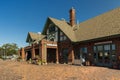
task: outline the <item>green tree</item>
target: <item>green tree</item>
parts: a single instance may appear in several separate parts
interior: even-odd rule
[[[1,47],[4,52],[7,56],[15,54],[17,54],[19,48],[18,47],[16,43],[5,43],[7,44],[3,44],[2,47]]]

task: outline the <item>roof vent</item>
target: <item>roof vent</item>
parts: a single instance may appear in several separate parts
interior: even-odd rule
[[[73,31],[76,31],[77,30],[77,26],[74,26],[73,29]]]

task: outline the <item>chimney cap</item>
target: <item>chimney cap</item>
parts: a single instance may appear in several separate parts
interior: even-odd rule
[[[75,8],[73,7],[68,11],[71,12],[75,12]]]
[[[75,8],[73,6],[70,10],[71,12],[71,10],[75,10]]]
[[[74,9],[74,7],[70,8],[73,9]]]

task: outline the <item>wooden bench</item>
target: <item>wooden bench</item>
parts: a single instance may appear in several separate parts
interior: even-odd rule
[[[83,62],[79,59],[75,59],[74,61],[74,65],[78,65],[83,66],[82,63]]]

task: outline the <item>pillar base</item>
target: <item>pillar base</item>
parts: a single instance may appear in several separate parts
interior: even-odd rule
[[[59,64],[59,62],[56,62],[56,64]]]
[[[25,61],[25,59],[22,59],[22,61]]]
[[[41,63],[41,65],[47,65],[47,63]]]

